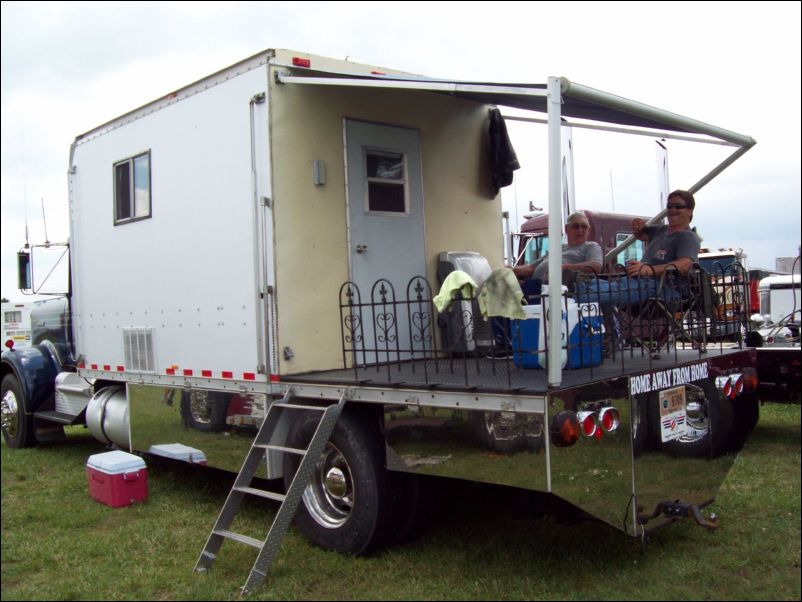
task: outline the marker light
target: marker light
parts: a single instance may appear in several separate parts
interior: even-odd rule
[[[10,350],[13,350],[14,345],[14,341],[12,339],[8,339],[5,343],[4,346]]]
[[[311,67],[311,60],[306,58],[297,57],[293,57],[292,62],[293,66],[302,67],[307,67],[307,68]]]
[[[748,367],[744,369],[743,379],[744,383],[744,390],[750,391],[758,389],[759,381],[758,375],[756,369],[752,367]]]
[[[576,443],[580,437],[580,425],[577,416],[574,412],[568,410],[564,410],[554,415],[551,425],[550,434],[551,442],[558,447],[567,447]]]

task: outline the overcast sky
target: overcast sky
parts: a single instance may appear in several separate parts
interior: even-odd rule
[[[773,267],[775,257],[797,255],[800,233],[800,2],[753,2],[738,3],[674,2],[512,3],[499,2],[399,3],[233,2],[181,3],[2,3],[2,296],[17,300],[14,254],[24,243],[24,220],[27,213],[31,242],[44,241],[41,203],[44,198],[49,241],[67,240],[67,173],[70,144],[78,134],[180,87],[267,48],[289,48],[433,76],[475,80],[543,82],[552,74],[754,137],[759,144],[698,194],[694,222],[710,247],[743,247],[753,266]],[[577,207],[650,215],[657,211],[653,140],[625,143],[601,134],[575,133]],[[670,188],[688,188],[727,155],[721,148],[689,151],[685,143],[669,143]],[[503,192],[505,207],[518,216],[530,201],[541,207],[546,201],[546,184],[536,170],[520,174],[516,184]],[[524,139],[516,126],[512,135],[526,170],[541,162],[528,133]]]

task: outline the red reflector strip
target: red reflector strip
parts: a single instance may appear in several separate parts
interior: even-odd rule
[[[118,372],[124,372],[125,369],[124,366],[120,365],[118,365],[116,369],[117,369]]]
[[[193,376],[193,370],[189,369],[184,369],[183,371],[183,375],[186,376]]]
[[[202,370],[201,373],[203,377],[212,377],[212,371],[210,370]]]
[[[222,371],[222,378],[231,379],[233,378],[233,372],[229,371]]]
[[[379,71],[374,71],[376,70],[372,71],[371,70],[371,74],[378,75],[386,75],[386,73]]]
[[[251,381],[255,380],[255,373],[243,373],[243,378],[246,380],[251,380]]]
[[[311,63],[310,59],[308,59],[297,57],[293,57],[292,62],[293,66],[304,67],[311,67]]]
[[[175,369],[173,368],[167,368],[166,370],[166,374],[171,375],[175,375]]]

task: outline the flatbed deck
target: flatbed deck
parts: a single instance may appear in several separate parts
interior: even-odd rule
[[[517,394],[543,396],[550,392],[546,370],[517,367],[511,358],[493,359],[482,357],[433,359],[399,362],[363,367],[285,375],[281,376],[282,382],[318,385],[377,387],[397,389],[436,390],[461,392],[472,391],[493,394]],[[568,388],[628,375],[670,368],[685,364],[714,358],[742,351],[742,349],[717,346],[701,352],[697,349],[679,349],[664,350],[656,358],[638,349],[626,350],[604,360],[601,365],[590,368],[563,371],[560,388]]]

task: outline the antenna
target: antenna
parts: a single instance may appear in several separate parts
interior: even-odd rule
[[[29,249],[30,248],[29,241],[28,224],[27,211],[27,203],[24,202],[25,222],[25,243],[24,247],[25,249]]]
[[[41,198],[42,209],[45,238],[45,245],[47,248],[50,244],[50,242],[48,238],[46,227],[46,219],[45,215],[44,202],[43,198]]]

